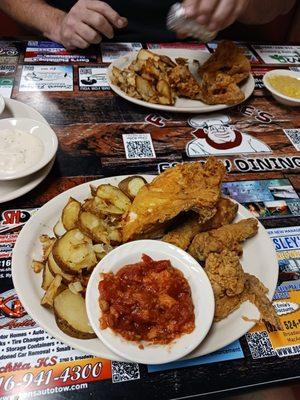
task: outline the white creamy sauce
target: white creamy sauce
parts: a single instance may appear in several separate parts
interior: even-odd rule
[[[38,162],[39,162],[42,157],[44,150],[44,146],[41,140],[35,136],[17,129],[6,129],[0,130],[0,173],[13,174],[31,167]]]

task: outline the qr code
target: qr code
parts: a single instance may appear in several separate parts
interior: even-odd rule
[[[262,332],[248,333],[246,334],[246,338],[251,354],[254,360],[255,359],[269,357],[277,355],[273,348],[267,333],[268,332],[264,331]]]
[[[90,68],[80,68],[79,71],[81,75],[92,75],[92,69]]]
[[[300,129],[284,129],[284,132],[296,149],[298,151],[300,151]]]
[[[123,134],[123,141],[125,149],[126,157],[128,159],[150,158],[154,158],[156,157],[152,141],[150,134]]]
[[[123,382],[140,379],[140,375],[139,366],[137,363],[132,363],[122,362],[112,361],[111,365],[112,371],[112,382],[114,383]]]

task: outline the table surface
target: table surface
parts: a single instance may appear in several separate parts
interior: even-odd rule
[[[59,149],[52,172],[37,188],[21,198],[0,205],[1,227],[0,235],[1,299],[14,295],[9,262],[14,241],[24,222],[20,217],[12,226],[7,221],[7,212],[25,216],[64,190],[99,177],[139,173],[156,174],[175,164],[184,161],[205,160],[208,154],[215,154],[226,163],[228,173],[223,191],[246,205],[254,204],[264,226],[269,228],[299,227],[300,204],[298,197],[300,189],[300,109],[281,106],[268,94],[262,83],[262,76],[266,71],[276,68],[300,68],[300,47],[243,45],[251,58],[256,87],[253,95],[245,104],[222,111],[213,117],[219,120],[219,129],[231,127],[235,137],[241,140],[231,142],[226,153],[205,141],[212,115],[197,115],[154,113],[149,109],[136,106],[118,97],[105,86],[105,82],[84,86],[79,77],[79,67],[108,67],[101,57],[117,55],[119,47],[112,45],[108,54],[96,47],[84,53],[80,61],[68,59],[67,53],[51,44],[31,43],[26,53],[27,41],[0,42],[0,90],[2,77],[14,79],[12,98],[31,106],[41,113],[58,135]],[[103,370],[96,379],[80,377],[72,387],[70,377],[45,382],[44,377],[26,386],[17,385],[30,370],[37,379],[37,372],[52,370],[55,375],[64,368],[73,368],[79,358],[82,367],[89,363],[95,364],[98,359],[84,358],[80,352],[70,350],[72,357],[63,359],[57,345],[53,366],[37,366],[32,360],[26,365],[26,356],[17,360],[12,356],[0,357],[0,396],[44,389],[43,398],[112,398],[177,399],[200,395],[215,396],[228,395],[236,391],[282,382],[297,381],[300,375],[300,346],[300,331],[295,326],[293,349],[286,353],[277,350],[272,332],[267,333],[267,326],[246,337],[242,337],[234,350],[215,355],[213,360],[196,360],[194,365],[172,365],[163,370],[150,371],[145,365],[127,364],[100,360]],[[31,65],[72,66],[73,78],[73,91],[45,91],[45,86],[33,91],[26,91],[25,73]],[[29,327],[7,330],[2,323],[11,320],[3,311],[0,317],[2,354],[13,354],[16,343],[7,341],[13,332],[28,335]],[[133,133],[150,134],[155,153],[152,158],[143,158],[145,147],[149,145],[149,136],[143,136],[144,142],[134,142],[139,147],[139,154],[128,144],[127,152],[133,151],[131,159],[126,156],[123,134],[134,138]],[[278,258],[294,261],[293,278],[285,274],[282,279],[285,283],[300,277],[300,243],[291,256]],[[212,51],[213,47],[199,46],[198,51]],[[300,288],[294,287],[294,295],[298,297]],[[15,65],[15,69],[1,67],[5,65]],[[203,119],[207,123],[205,132],[202,125]],[[44,356],[36,352],[36,360]],[[189,157],[189,151],[199,151]],[[299,232],[294,228],[293,232],[299,238]],[[282,272],[290,272],[287,266]],[[87,76],[96,72],[87,71]],[[36,335],[44,334],[35,330]],[[8,342],[12,349],[7,350]],[[5,249],[7,243],[12,245]]]

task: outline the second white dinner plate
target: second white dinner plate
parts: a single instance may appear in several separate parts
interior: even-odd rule
[[[36,322],[50,334],[59,340],[83,352],[111,360],[122,360],[122,358],[116,355],[98,339],[85,340],[73,338],[65,334],[57,327],[53,313],[41,306],[40,302],[44,292],[41,288],[42,276],[33,272],[31,265],[32,259],[41,257],[41,248],[38,237],[42,234],[54,235],[52,229],[60,217],[63,208],[71,196],[81,202],[90,195],[90,184],[95,186],[106,183],[115,185],[128,176],[120,176],[101,179],[83,184],[65,191],[48,202],[35,213],[22,229],[20,233],[13,251],[12,266],[12,274],[14,286],[21,302],[26,310]],[[198,357],[219,350],[242,336],[256,323],[252,321],[259,319],[259,312],[251,303],[245,302],[234,312],[225,319],[213,324],[210,331],[205,339],[188,357]],[[258,234],[244,243],[244,255],[241,259],[244,270],[258,277],[269,290],[268,297],[272,298],[276,288],[278,273],[278,265],[274,246],[263,226],[259,223]],[[235,222],[253,216],[246,208],[239,204],[238,212]],[[155,176],[145,175],[145,179],[150,182]],[[247,321],[242,317],[248,317]]]
[[[111,63],[107,70],[107,80],[112,90],[121,97],[135,104],[157,110],[164,111],[186,113],[208,113],[233,107],[225,104],[209,105],[199,101],[182,98],[177,98],[176,102],[174,106],[164,105],[151,103],[131,97],[121,90],[117,85],[113,84],[111,79],[112,73],[112,68],[115,67],[122,69],[128,67],[131,62],[136,59],[137,52],[132,52],[123,56]],[[151,51],[155,53],[168,56],[174,60],[179,57],[187,58],[189,61],[189,69],[197,80],[200,81],[200,79],[197,75],[198,63],[192,61],[196,60],[202,64],[210,57],[210,54],[195,50],[183,49],[156,49]],[[247,100],[253,92],[255,85],[253,76],[251,74],[247,80],[241,87],[241,88],[245,95],[245,99],[243,101]]]

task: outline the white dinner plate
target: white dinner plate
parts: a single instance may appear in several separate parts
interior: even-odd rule
[[[107,80],[112,90],[117,94],[127,100],[138,105],[154,109],[163,111],[187,113],[206,113],[221,110],[232,107],[224,104],[214,105],[208,105],[200,101],[192,100],[181,98],[177,98],[176,102],[174,106],[170,106],[150,103],[145,101],[130,97],[111,81],[112,69],[114,67],[121,69],[128,67],[131,62],[136,59],[137,52],[131,52],[124,56],[123,56],[111,63],[107,70]],[[200,81],[199,76],[197,79],[197,64],[192,61],[196,60],[203,64],[210,56],[210,54],[194,50],[184,49],[156,49],[151,51],[155,53],[169,56],[173,60],[178,57],[182,57],[191,60],[189,64],[190,70],[198,81]],[[246,82],[241,87],[241,88],[245,95],[245,99],[243,101],[247,100],[253,92],[255,85],[254,79],[252,75],[250,75]]]
[[[0,114],[2,114],[2,111],[3,113],[5,107],[5,103],[4,99],[2,95],[0,95]]]
[[[84,340],[73,338],[65,334],[57,327],[53,313],[41,306],[40,302],[44,292],[41,288],[42,276],[34,273],[31,267],[32,259],[41,257],[41,247],[38,239],[41,234],[53,235],[53,227],[59,219],[63,208],[71,196],[80,201],[82,201],[90,195],[90,185],[98,185],[107,183],[115,185],[128,176],[120,176],[101,179],[86,183],[70,189],[62,193],[48,202],[35,213],[22,229],[19,235],[13,251],[12,264],[12,276],[15,289],[22,303],[26,310],[36,322],[50,334],[59,340],[81,351],[100,357],[113,360],[122,360],[97,339]],[[258,233],[254,238],[248,239],[244,245],[244,254],[241,260],[244,270],[258,277],[269,290],[268,297],[272,298],[276,288],[278,273],[278,266],[275,249],[272,242],[263,226],[259,223]],[[204,341],[187,358],[201,356],[218,350],[239,338],[251,329],[255,322],[245,321],[244,316],[253,321],[259,319],[259,312],[251,303],[245,302],[242,306],[225,319],[212,325],[211,329]],[[252,217],[251,213],[243,206],[239,205],[236,221]],[[150,175],[143,176],[149,182],[155,177]]]

